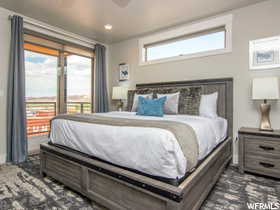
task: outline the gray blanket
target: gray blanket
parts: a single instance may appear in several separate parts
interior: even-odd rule
[[[198,160],[198,143],[196,135],[192,127],[186,124],[180,122],[160,120],[149,120],[135,119],[117,118],[94,115],[95,114],[67,114],[63,115],[58,115],[51,120],[61,119],[74,121],[105,125],[116,126],[144,127],[148,127],[164,129],[172,132],[175,136],[187,160],[187,172],[194,168],[197,164]]]

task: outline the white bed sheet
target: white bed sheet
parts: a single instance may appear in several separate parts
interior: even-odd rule
[[[99,158],[121,166],[137,170],[151,175],[174,179],[183,177],[186,172],[187,161],[173,133],[167,130],[158,128],[130,127],[115,126],[95,124],[58,119],[52,121],[52,130],[50,136],[51,142],[57,144],[65,146]],[[100,115],[121,118],[138,119],[167,120],[178,121],[190,125],[196,133],[199,147],[199,161],[206,156],[226,137],[227,129],[227,120],[220,117],[212,119],[198,116],[186,115],[166,115],[163,117],[155,117],[139,116],[132,112],[111,112],[107,113],[100,113],[95,115]]]

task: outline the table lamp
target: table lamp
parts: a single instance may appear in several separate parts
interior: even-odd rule
[[[267,103],[267,100],[278,100],[279,98],[279,87],[278,78],[276,77],[265,77],[261,78],[255,78],[253,79],[252,90],[252,99],[255,100],[262,100],[265,102],[260,105],[261,117],[260,127],[259,129],[263,131],[272,131],[269,114],[270,113],[271,105]]]
[[[115,86],[117,87],[113,87],[112,99],[115,100],[119,100],[118,110],[121,111],[123,110],[123,101],[121,100],[127,100],[127,95],[128,89],[127,87]]]

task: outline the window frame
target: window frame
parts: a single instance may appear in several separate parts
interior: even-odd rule
[[[95,56],[94,49],[92,49],[72,43],[65,42],[51,37],[34,32],[30,31],[25,31],[24,36],[24,43],[40,47],[58,51],[58,56],[54,56],[58,58],[58,65],[57,67],[58,75],[57,98],[57,103],[56,112],[59,114],[67,113],[67,86],[66,82],[67,74],[67,68],[65,68],[65,59],[66,57],[65,53],[69,53],[83,57],[91,59],[91,103],[91,112],[94,113],[95,105],[95,64]],[[34,51],[33,52],[50,55],[45,53]],[[29,49],[28,49],[23,50],[33,51]]]
[[[179,60],[195,58],[200,57],[223,54],[232,52],[232,24],[233,16],[232,14],[226,15],[195,23],[178,27],[174,29],[154,34],[153,35],[141,38],[138,40],[139,50],[139,65],[141,66],[167,62]],[[191,37],[195,34],[205,33],[206,35],[209,30],[209,34],[210,33],[217,28],[224,28],[225,32],[225,48],[195,53],[176,56],[165,58],[147,61],[146,58],[146,52],[147,54],[146,46],[149,46],[157,44],[169,42],[171,40],[177,40],[183,37]]]

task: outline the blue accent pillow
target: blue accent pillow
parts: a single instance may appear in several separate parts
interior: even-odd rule
[[[136,115],[151,116],[155,116],[162,117],[164,114],[164,105],[166,101],[167,97],[162,97],[158,99],[150,99],[139,96],[138,101],[138,107]]]

